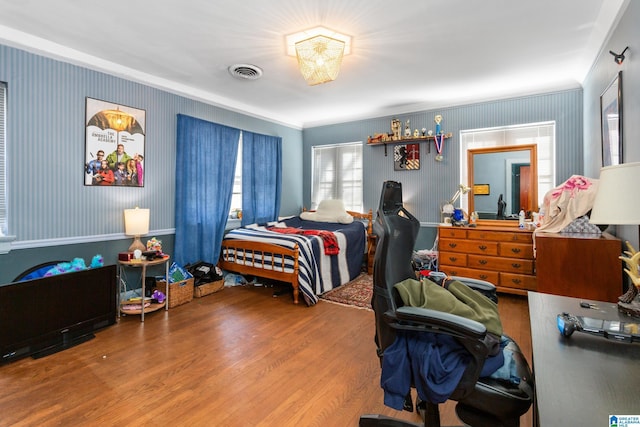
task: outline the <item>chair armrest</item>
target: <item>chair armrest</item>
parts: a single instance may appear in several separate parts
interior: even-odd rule
[[[391,327],[398,329],[403,329],[427,331],[438,333],[444,333],[455,336],[476,339],[483,339],[486,335],[486,327],[482,324],[476,321],[453,314],[435,310],[417,307],[405,306],[397,308],[395,312],[389,311],[385,313],[385,319]]]
[[[483,295],[489,299],[497,304],[498,302],[498,297],[496,293],[496,287],[491,283],[487,281],[467,277],[455,276],[451,276],[445,285],[448,289],[448,285],[454,281],[458,281],[464,284],[470,288]]]
[[[449,276],[449,280],[456,280],[461,282],[473,289],[483,291],[492,292],[496,290],[496,286],[487,281],[467,277],[457,276]]]

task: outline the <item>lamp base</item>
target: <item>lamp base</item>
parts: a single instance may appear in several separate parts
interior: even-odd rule
[[[128,250],[129,252],[133,252],[137,249],[141,251],[145,251],[146,250],[146,246],[142,243],[139,236],[135,236],[133,242],[130,246]]]
[[[618,311],[619,311],[631,317],[640,318],[640,295],[637,288],[633,285],[631,285],[629,290],[623,295],[619,297],[618,307]]]

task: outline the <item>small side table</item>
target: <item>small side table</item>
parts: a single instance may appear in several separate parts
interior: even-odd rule
[[[121,286],[124,282],[126,291],[126,283],[123,277],[124,268],[141,268],[141,308],[139,311],[141,318],[141,322],[144,322],[144,317],[145,313],[156,311],[164,306],[166,311],[168,310],[169,304],[169,264],[168,262],[170,258],[167,254],[164,257],[152,260],[142,260],[124,261],[118,260],[118,293],[117,297],[118,301],[118,316],[120,316],[121,310]],[[166,286],[165,293],[165,301],[161,304],[152,304],[150,307],[144,308],[145,284],[147,267],[161,265],[165,265],[165,282]],[[138,314],[136,309],[133,313],[126,312],[132,314]]]

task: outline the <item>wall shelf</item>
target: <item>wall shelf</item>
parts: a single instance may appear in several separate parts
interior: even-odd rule
[[[384,141],[369,137],[367,141],[367,145],[373,146],[378,145],[384,145],[385,149],[385,158],[387,155],[387,144],[407,144],[425,142],[429,142],[428,148],[427,152],[430,152],[430,142],[435,140],[435,136],[425,136],[423,137],[408,137],[397,140],[392,140]],[[452,133],[446,133],[442,135],[447,139],[452,137]]]

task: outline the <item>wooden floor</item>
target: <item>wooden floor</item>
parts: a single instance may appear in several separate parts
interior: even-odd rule
[[[172,309],[148,314],[142,324],[137,316],[123,317],[117,324],[98,332],[96,338],[74,348],[37,360],[28,358],[0,367],[0,426],[292,426],[357,426],[360,413],[380,413],[418,422],[416,413],[398,412],[382,405],[383,394],[379,385],[380,365],[375,353],[373,312],[321,301],[315,307],[293,306],[290,296],[272,297],[273,288],[229,288]],[[526,297],[502,296],[499,305],[505,332],[518,342],[531,363],[531,342]],[[442,409],[443,425],[459,424],[449,401]],[[531,409],[521,420],[521,425],[527,427],[532,425]]]

